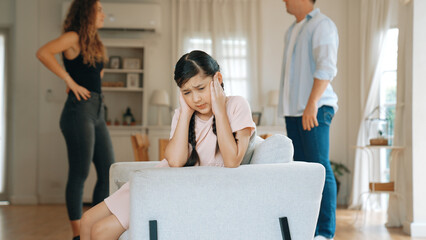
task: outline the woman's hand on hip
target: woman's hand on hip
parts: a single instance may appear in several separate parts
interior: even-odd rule
[[[89,91],[85,88],[79,85],[73,80],[70,78],[65,80],[67,87],[68,88],[73,92],[79,102],[80,101],[82,97],[85,100],[89,99],[91,97],[90,95],[90,91]]]
[[[213,76],[213,80],[210,84],[211,97],[212,111],[214,115],[222,114],[225,113],[226,109],[226,96],[219,82],[218,77],[218,73],[217,73]]]

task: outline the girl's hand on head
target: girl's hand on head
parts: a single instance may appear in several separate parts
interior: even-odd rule
[[[193,112],[194,114],[194,109],[193,109],[190,107],[189,106],[186,102],[183,96],[182,92],[180,92],[180,95],[179,100],[181,108],[181,112],[182,114],[186,114],[188,116],[192,116]]]
[[[211,97],[212,111],[214,115],[217,115],[225,113],[226,109],[226,96],[219,82],[218,77],[218,72],[213,76],[213,80],[210,84]]]

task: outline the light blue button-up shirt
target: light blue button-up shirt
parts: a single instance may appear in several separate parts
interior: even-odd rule
[[[319,11],[319,9],[315,9],[306,16],[306,20],[299,33],[296,39],[290,63],[286,63],[289,42],[291,34],[296,22],[291,25],[285,36],[285,45],[280,86],[280,90],[278,112],[279,116],[302,116],[312,90],[314,78],[321,80],[333,80],[337,73],[337,55],[339,42],[337,29],[333,21]],[[318,102],[318,107],[326,105],[333,107],[336,113],[338,108],[337,103],[338,99],[331,85],[329,84]],[[291,64],[290,71],[288,79],[285,79],[285,69],[286,64]],[[288,81],[289,92],[284,90],[284,81]],[[288,104],[284,104],[285,99],[289,99]],[[284,96],[286,91],[289,96]]]

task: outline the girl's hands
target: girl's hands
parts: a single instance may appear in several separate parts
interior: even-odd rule
[[[179,103],[180,101],[181,110],[181,114],[185,114],[187,116],[191,117],[193,115],[194,111],[194,109],[190,108],[186,102],[183,96],[182,92],[180,92]]]
[[[217,72],[213,77],[213,81],[210,83],[211,97],[212,111],[214,115],[219,115],[226,112],[226,96],[219,82],[218,78],[219,72]]]
[[[85,88],[79,85],[73,80],[72,81],[71,77],[68,77],[65,82],[66,82],[67,86],[67,90],[69,88],[74,94],[79,102],[80,101],[82,97],[85,101],[86,100],[90,98],[90,91],[89,91]]]

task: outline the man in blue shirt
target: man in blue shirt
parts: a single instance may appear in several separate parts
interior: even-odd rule
[[[337,97],[330,83],[337,74],[337,54],[339,41],[337,29],[333,21],[323,14],[318,9],[314,9],[315,0],[283,0],[286,4],[287,12],[295,17],[296,21],[290,27],[285,36],[285,46],[283,60],[278,113],[285,118],[288,137],[293,141],[295,151],[294,156],[294,161],[318,162],[326,168],[326,178],[318,221],[315,236],[315,240],[326,239],[333,239],[335,233],[336,217],[336,185],[334,175],[330,165],[329,156],[329,133],[331,121],[338,108],[337,103]]]

